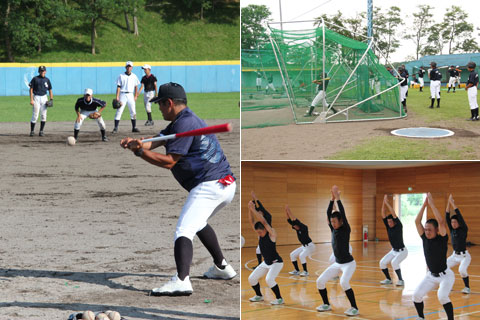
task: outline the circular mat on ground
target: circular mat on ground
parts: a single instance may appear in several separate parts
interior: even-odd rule
[[[398,129],[391,131],[391,134],[398,136],[414,138],[439,138],[446,137],[454,135],[454,132],[450,130],[437,128],[432,128],[421,127],[417,128],[406,128]]]

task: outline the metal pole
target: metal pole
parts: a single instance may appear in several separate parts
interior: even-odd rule
[[[368,19],[368,23],[367,34],[369,44],[372,40],[373,34],[373,25],[372,27],[373,21],[373,0],[368,0],[368,7],[367,11]]]
[[[279,0],[280,17],[280,23],[281,31],[283,31],[282,12],[281,4],[281,0]]]
[[[322,111],[325,112],[325,103],[324,105],[323,100],[324,98],[326,102],[325,82],[326,80],[325,71],[325,56],[326,58],[325,51],[326,46],[325,41],[325,23],[323,17],[322,18],[322,23],[323,41],[323,55],[322,60],[323,64],[322,69],[322,86],[323,94],[324,96],[322,100],[322,104],[323,108]]]

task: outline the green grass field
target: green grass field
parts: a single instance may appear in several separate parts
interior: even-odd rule
[[[337,153],[330,159],[353,159],[358,160],[377,159],[381,160],[430,159],[477,159],[478,138],[461,138],[461,143],[454,138],[438,139],[417,139],[389,136],[377,136],[369,139],[354,148]],[[446,89],[442,86],[440,108],[436,108],[436,101],[433,109],[427,108],[430,104],[430,92],[427,86],[423,92],[410,88],[407,103],[409,113],[408,117],[416,120],[417,126],[424,126],[433,127],[437,126],[450,128],[457,132],[463,130],[480,132],[480,121],[476,122],[466,121],[470,116],[470,110],[465,89],[457,89],[457,93],[447,93]],[[398,128],[406,125],[398,120]]]
[[[239,92],[233,92],[229,93],[192,93],[188,94],[188,105],[201,119],[238,119],[240,115],[238,104],[239,96]],[[32,110],[28,96],[13,96],[11,97],[0,97],[0,122],[29,122],[31,117]],[[80,96],[74,95],[67,95],[63,96],[54,96],[54,106],[48,110],[47,117],[47,121],[74,121],[76,117],[74,106],[76,101]],[[94,97],[107,101],[107,106],[103,112],[102,115],[105,120],[113,120],[115,112],[111,105],[111,101],[115,96],[111,94],[109,95],[96,95]],[[143,93],[138,98],[136,103],[137,119],[142,120],[146,120],[146,114],[143,101]],[[152,113],[154,120],[162,119],[161,113],[158,109],[158,104],[152,105]],[[122,120],[126,120],[130,119],[128,107],[126,107],[122,116]]]

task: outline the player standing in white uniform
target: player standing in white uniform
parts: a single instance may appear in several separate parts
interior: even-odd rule
[[[470,120],[475,121],[479,121],[479,108],[477,100],[477,95],[479,79],[478,73],[475,71],[476,65],[474,62],[468,62],[467,67],[470,73],[465,89],[467,91],[470,108],[471,112],[471,116]]]
[[[132,125],[132,132],[139,132],[138,128],[136,128],[136,107],[135,102],[138,95],[137,93],[138,87],[137,87],[140,83],[137,76],[132,72],[133,66],[133,62],[127,61],[125,66],[126,72],[119,75],[116,82],[117,85],[116,98],[119,102],[120,100],[122,106],[117,110],[114,119],[114,128],[112,132],[115,135],[118,131],[118,127],[121,117],[127,103],[129,108]]]
[[[432,69],[430,70],[429,75],[430,81],[431,103],[430,108],[433,108],[435,98],[437,98],[437,108],[441,107],[440,106],[440,94],[441,82],[442,76],[440,72],[437,68],[437,63],[435,62],[431,62],[430,64]]]
[[[33,78],[29,84],[30,90],[30,103],[33,107],[32,111],[30,136],[34,136],[34,129],[40,112],[41,122],[39,136],[44,136],[44,132],[43,132],[47,117],[47,101],[48,99],[46,93],[49,92],[50,100],[51,102],[53,99],[52,86],[50,80],[46,76],[46,67],[41,65],[38,69],[39,75]]]
[[[428,292],[432,290],[438,285],[437,297],[439,301],[443,306],[449,320],[454,320],[453,306],[450,300],[449,295],[455,281],[455,277],[453,271],[448,268],[447,263],[448,238],[446,222],[435,206],[432,196],[429,192],[415,220],[417,230],[423,242],[424,253],[428,270],[424,278],[416,288],[413,294],[413,301],[418,314],[418,319],[425,319],[423,298]],[[424,227],[421,223],[427,205],[429,205],[436,219],[428,219]]]
[[[422,92],[423,91],[424,83],[424,79],[425,71],[423,67],[424,66],[421,66],[418,72],[418,79],[420,86],[420,90],[418,91]]]
[[[449,77],[448,89],[447,93],[449,93],[451,88],[453,88],[453,92],[455,93],[456,84],[458,77],[457,72],[454,66],[452,65],[451,65],[448,71],[450,78]]]
[[[141,82],[141,86],[137,93],[136,99],[143,89],[145,90],[144,95],[144,102],[145,108],[147,115],[148,120],[146,121],[145,126],[153,126],[154,124],[151,113],[151,104],[150,100],[156,96],[157,90],[157,80],[155,76],[151,72],[151,65],[145,64],[142,68],[146,74],[142,78]]]

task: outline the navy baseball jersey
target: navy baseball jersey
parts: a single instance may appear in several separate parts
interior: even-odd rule
[[[180,159],[171,170],[175,178],[180,184],[184,188],[189,191],[202,182],[217,180],[223,178],[228,175],[233,175],[229,163],[226,158],[215,135],[207,135],[188,137],[170,140],[165,145],[167,154],[177,154],[181,155]],[[169,135],[206,127],[206,123],[196,115],[192,110],[187,107],[179,113],[175,119],[165,129],[160,132],[160,135]]]
[[[31,81],[29,84],[29,88],[33,88],[33,94],[37,96],[45,96],[48,90],[52,90],[52,86],[50,81],[47,77],[35,76]]]
[[[101,108],[106,106],[106,102],[102,100],[94,98],[93,96],[89,103],[87,102],[84,97],[82,97],[77,99],[77,101],[75,105],[75,109],[78,113],[79,110],[91,111],[95,111],[99,107]]]
[[[458,72],[454,69],[449,69],[449,73],[450,77],[456,77],[457,75],[456,73]]]
[[[476,87],[479,81],[478,73],[474,70],[472,72],[471,70],[469,77],[467,81],[467,84],[471,83],[472,84]]]
[[[438,80],[439,82],[442,78],[442,76],[440,72],[437,68],[435,68],[430,71],[430,75],[429,76],[430,80],[434,81]]]
[[[142,83],[143,83],[145,88],[144,90],[145,92],[150,91],[155,91],[155,82],[157,82],[157,81],[156,77],[152,74],[151,74],[147,77],[146,75],[142,77],[141,82]]]
[[[418,74],[419,78],[423,78],[425,73],[425,70],[421,69],[418,71]]]

